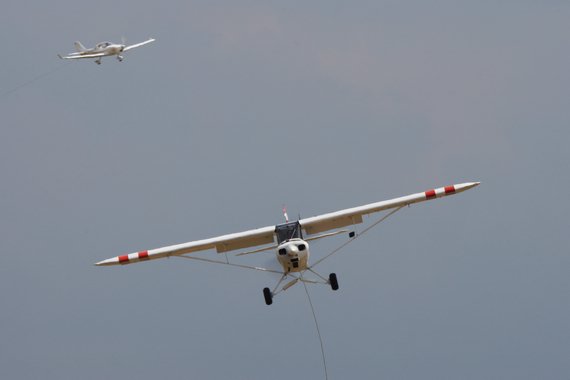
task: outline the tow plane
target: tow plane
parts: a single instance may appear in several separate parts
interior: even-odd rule
[[[124,58],[123,53],[135,48],[142,46],[155,41],[154,37],[147,40],[136,44],[127,46],[123,38],[122,44],[120,44],[109,42],[101,42],[96,44],[94,48],[89,49],[85,48],[78,40],[74,44],[77,51],[64,56],[58,54],[58,57],[62,59],[77,59],[96,58],[95,62],[100,66],[102,57],[109,56],[116,56],[118,61],[122,62]]]
[[[336,274],[332,273],[325,277],[317,273],[314,268],[353,241],[406,206],[459,193],[477,186],[480,182],[469,182],[429,190],[401,197],[346,209],[290,222],[284,207],[285,223],[211,238],[118,256],[101,261],[94,265],[100,266],[123,265],[169,257],[178,257],[262,271],[278,273],[281,277],[274,289],[264,288],[263,294],[266,305],[271,305],[274,296],[299,282],[308,283],[319,283],[329,285],[332,290],[338,290],[339,286]],[[281,270],[275,270],[229,262],[226,252],[255,248],[255,249],[238,253],[236,257],[266,251],[274,251]],[[348,239],[335,249],[312,264],[309,263],[310,249],[309,242],[345,233]],[[365,216],[384,211],[388,212],[360,232],[348,230],[344,228],[362,223]],[[196,256],[195,252],[213,250],[226,256],[224,261]],[[312,278],[306,277],[308,271]]]

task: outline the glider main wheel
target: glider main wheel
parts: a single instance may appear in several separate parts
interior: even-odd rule
[[[272,304],[272,300],[273,296],[269,288],[264,288],[263,291],[263,293],[266,305],[270,305]]]
[[[336,274],[335,273],[331,273],[329,276],[329,282],[333,291],[335,291],[339,289],[339,287]]]

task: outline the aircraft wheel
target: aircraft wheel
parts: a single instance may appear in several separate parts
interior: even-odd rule
[[[329,282],[333,291],[335,291],[339,289],[339,287],[336,274],[335,273],[331,273],[329,276]]]
[[[263,291],[263,293],[266,305],[270,305],[272,304],[272,300],[273,296],[269,288],[264,288]]]

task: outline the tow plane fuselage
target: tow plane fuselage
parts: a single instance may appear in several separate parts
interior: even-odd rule
[[[169,257],[177,257],[269,272],[279,273],[282,277],[273,289],[264,288],[263,293],[266,305],[272,304],[274,296],[299,282],[308,283],[321,283],[329,285],[334,291],[339,288],[336,273],[330,273],[327,279],[313,269],[323,261],[372,228],[403,208],[418,203],[457,194],[477,186],[480,182],[467,182],[433,189],[384,201],[377,202],[289,222],[284,209],[285,223],[190,242],[113,257],[96,263],[99,266],[122,265]],[[271,250],[275,250],[277,260],[281,267],[282,271],[239,264],[230,262],[228,258],[224,261],[196,256],[193,254],[201,251],[214,250],[219,254],[253,247],[261,247],[250,251],[237,254],[239,256]],[[347,234],[349,239],[331,252],[313,263],[309,264],[309,246],[308,242],[341,234]],[[363,217],[386,210],[385,215],[358,233],[342,229],[363,223]],[[317,279],[310,279],[304,274],[312,274]],[[293,279],[280,287],[289,276]]]

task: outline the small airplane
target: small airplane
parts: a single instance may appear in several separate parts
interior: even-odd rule
[[[479,182],[469,182],[429,190],[410,195],[351,208],[290,222],[285,207],[283,211],[286,223],[206,239],[113,257],[96,263],[97,266],[123,265],[167,257],[178,257],[280,274],[281,278],[273,290],[264,287],[263,292],[266,305],[271,305],[274,296],[299,282],[306,283],[319,283],[329,285],[334,291],[339,289],[337,274],[332,273],[326,278],[314,271],[315,267],[378,224],[406,206],[462,192],[479,185]],[[238,253],[236,257],[275,249],[277,259],[282,271],[234,263],[230,263],[226,252],[262,246],[254,250]],[[309,262],[309,241],[338,235],[348,233],[348,240],[310,266]],[[389,210],[389,212],[358,233],[341,228],[363,223],[363,217],[374,213]],[[215,260],[188,254],[216,248],[217,253],[225,253],[226,260]],[[280,289],[279,287],[287,277],[293,278]],[[305,277],[307,271],[318,278],[312,279]]]
[[[126,46],[125,41],[121,44],[109,42],[101,42],[96,44],[94,48],[89,49],[85,48],[78,40],[74,44],[77,51],[64,56],[58,54],[58,57],[62,59],[73,59],[96,58],[95,62],[99,65],[101,64],[101,58],[105,56],[111,56],[115,55],[121,63],[125,57],[121,54],[135,48],[142,46],[155,41],[154,37],[143,42],[132,45]]]

